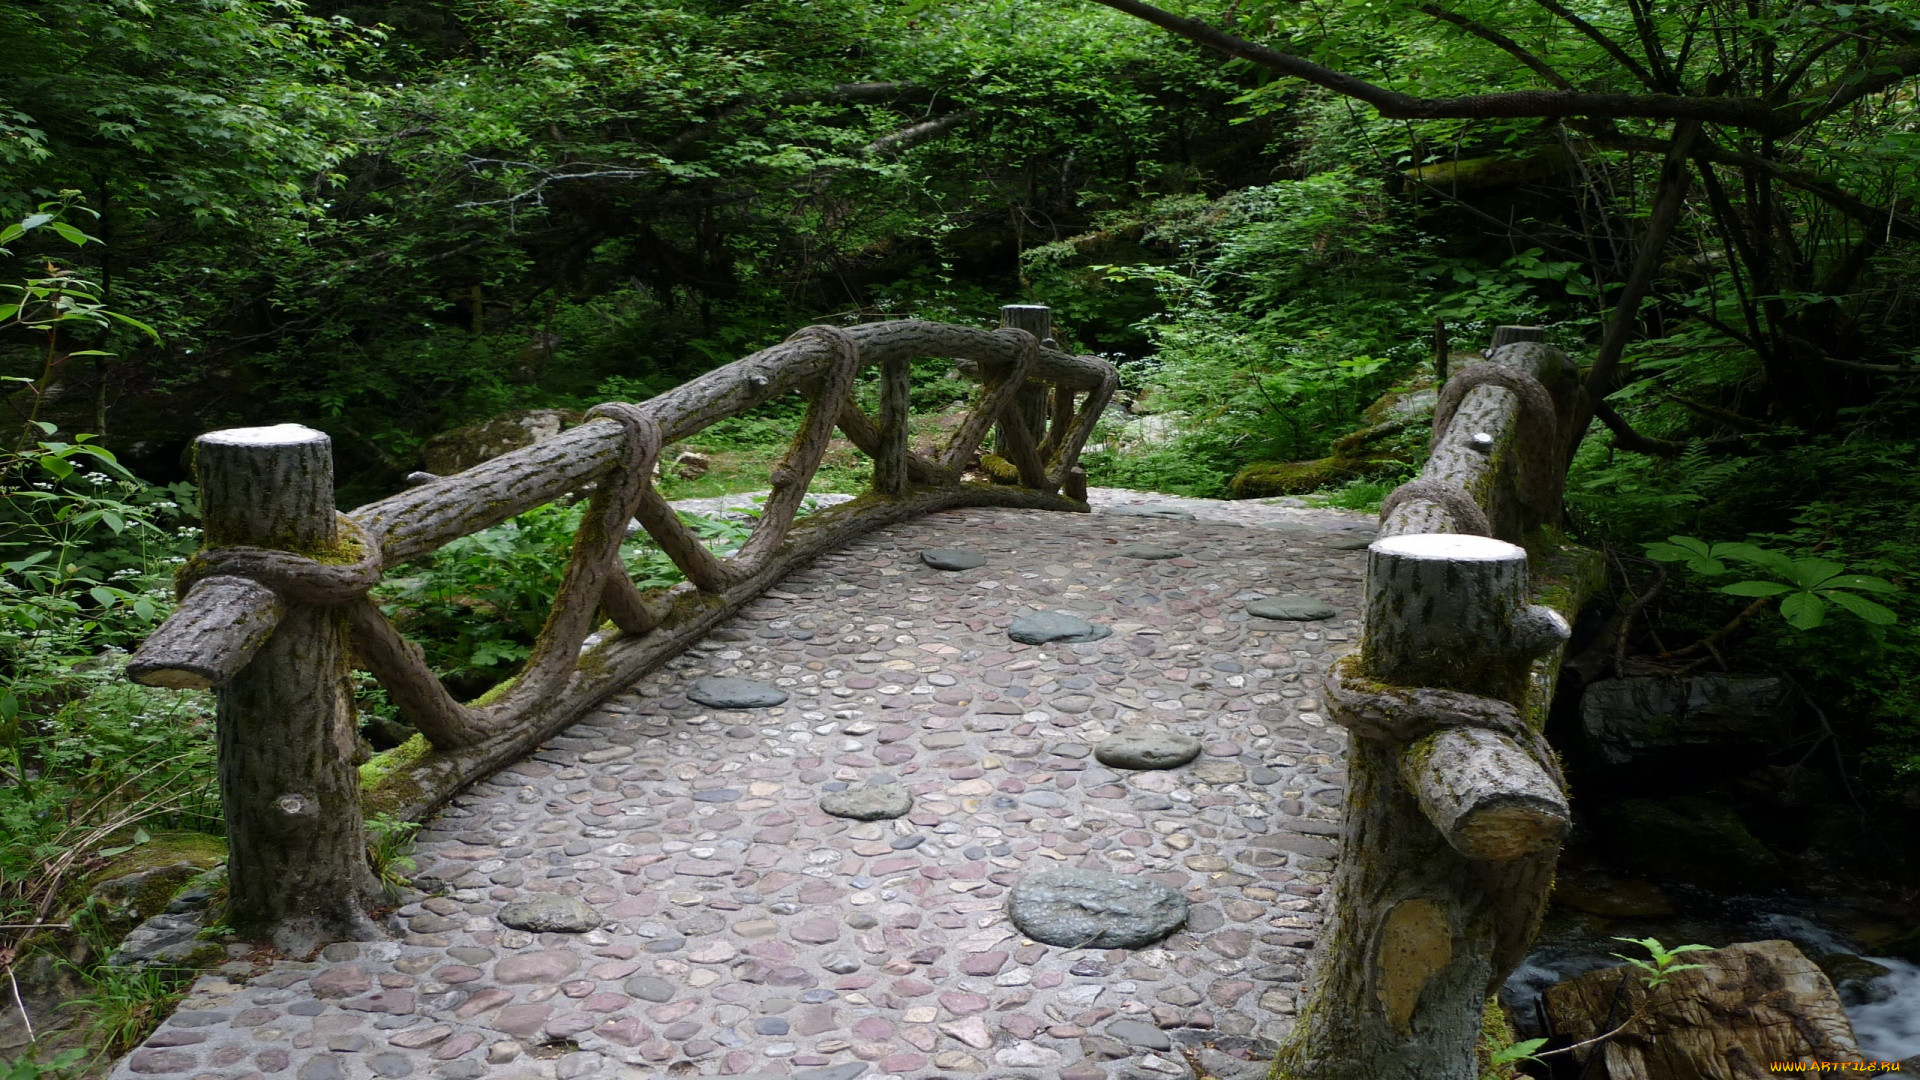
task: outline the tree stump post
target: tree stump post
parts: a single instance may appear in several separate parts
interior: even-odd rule
[[[1047,429],[1048,407],[1047,388],[1041,383],[1028,381],[1016,394],[1013,408],[1025,422],[1027,430],[1035,447],[1043,446],[1051,436]],[[1030,333],[1046,347],[1052,347],[1053,325],[1051,308],[1046,305],[1004,305],[1000,311],[1001,326],[1021,329]],[[995,448],[1003,457],[1008,456],[1010,449],[1004,430],[996,432]]]
[[[909,357],[888,357],[881,365],[879,432],[879,444],[873,456],[873,486],[876,492],[889,498],[897,498],[905,494],[909,480],[908,469],[911,377]]]
[[[376,886],[366,859],[344,609],[288,602],[277,626],[246,665],[217,687],[218,773],[229,846],[230,901],[226,921],[243,935],[270,938],[280,950],[301,956],[332,940],[370,940],[381,936],[362,906]],[[195,463],[208,548],[244,545],[290,551],[326,562],[342,560],[333,497],[331,445],[327,434],[297,425],[211,431],[195,441]]]
[[[1569,629],[1557,612],[1529,604],[1526,551],[1494,538],[1447,533],[1382,537],[1370,547],[1363,642],[1358,654],[1341,661],[1328,688],[1333,717],[1352,731],[1346,820],[1327,922],[1317,945],[1313,988],[1273,1073],[1284,1080],[1476,1080],[1475,1048],[1485,999],[1517,962],[1542,913],[1555,857],[1569,822],[1562,782],[1549,750],[1524,718],[1532,661],[1563,644]]]

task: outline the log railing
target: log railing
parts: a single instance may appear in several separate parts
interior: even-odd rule
[[[1361,647],[1335,665],[1327,684],[1330,715],[1351,733],[1343,845],[1306,1000],[1273,1074],[1281,1080],[1475,1080],[1475,1050],[1486,1000],[1522,958],[1545,909],[1558,852],[1570,820],[1562,773],[1542,731],[1571,617],[1597,583],[1597,559],[1559,540],[1561,488],[1579,384],[1571,363],[1533,328],[1501,327],[1485,361],[1457,369],[1438,396],[1431,455],[1418,478],[1398,488],[1383,504],[1380,537],[1370,547]]]
[[[801,563],[879,526],[955,505],[1087,511],[1084,477],[1076,460],[1118,383],[1113,367],[1098,358],[1063,355],[1017,325],[990,331],[920,320],[837,327],[817,326],[643,403],[600,405],[583,424],[546,440],[345,513],[335,512],[328,436],[296,424],[212,432],[195,442],[207,545],[183,570],[178,608],[129,662],[130,677],[147,685],[217,690],[220,778],[230,845],[230,925],[294,951],[376,932],[364,914],[374,884],[366,867],[362,802],[417,820],[467,783],[514,760],[681,650]],[[476,703],[455,701],[367,595],[387,570],[548,502],[589,491],[586,510],[551,614],[518,676]],[[809,401],[797,434],[771,474],[771,492],[748,540],[730,559],[709,553],[651,485],[661,447],[792,392]],[[942,447],[923,453],[909,447],[909,364],[919,356],[959,359],[982,383],[970,410]],[[375,760],[375,790],[361,791],[349,664],[370,670],[423,738]],[[874,460],[872,489],[865,497],[794,520],[836,427]],[[635,518],[688,579],[669,590],[638,591],[621,562],[618,548]],[[860,368],[880,368],[879,416],[868,416],[852,395]],[[977,456],[997,484],[962,480]],[[1035,426],[1018,405],[1023,396],[1047,404]],[[978,449],[996,423],[1002,457]],[[1032,324],[1032,307],[1003,312],[1003,320]]]

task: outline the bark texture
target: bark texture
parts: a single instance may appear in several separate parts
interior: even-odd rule
[[[242,934],[269,938],[283,951],[302,955],[329,941],[381,937],[363,911],[374,885],[365,855],[344,622],[338,611],[303,603],[287,603],[275,629],[218,689],[219,778],[230,853],[228,923]],[[335,539],[330,442],[324,434],[291,425],[204,435],[197,444],[196,469],[209,536],[238,545],[296,545],[321,552]],[[268,609],[282,602],[263,588]],[[235,623],[250,622],[243,610]]]
[[[1017,392],[1012,412],[1024,426],[1026,445],[1036,457],[1039,445],[1046,438],[1049,413],[1046,385],[1027,382]],[[1050,307],[1043,305],[1004,305],[1000,310],[1001,327],[1024,330],[1042,344],[1051,345],[1053,336],[1053,319]],[[1019,466],[1020,460],[1015,454],[1008,423],[1003,423],[996,439],[996,447],[1000,454]]]
[[[1603,1057],[1610,1080],[1749,1080],[1770,1075],[1769,1063],[1863,1063],[1849,1020],[1827,976],[1790,941],[1770,940],[1744,943],[1685,957],[1703,968],[1679,973],[1658,989],[1647,991],[1644,981],[1625,968],[1602,969],[1550,988],[1544,1000],[1553,1032],[1573,1043],[1592,1039],[1629,1017],[1645,1013],[1621,1034],[1578,1055],[1583,1062],[1590,1054]]]

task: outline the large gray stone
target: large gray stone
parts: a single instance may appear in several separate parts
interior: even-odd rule
[[[1376,537],[1369,535],[1338,535],[1326,541],[1325,546],[1334,550],[1361,550],[1369,547]]]
[[[935,548],[922,550],[921,556],[923,563],[932,568],[945,571],[962,571],[976,568],[986,565],[986,557],[974,552],[955,549]]]
[[[535,932],[585,933],[599,928],[606,920],[578,897],[550,895],[509,903],[502,907],[497,916],[500,922],[510,927]]]
[[[1189,519],[1193,516],[1190,511],[1175,506],[1164,504],[1141,504],[1124,506],[1102,507],[1101,513],[1119,516],[1160,518],[1176,520]]]
[[[1247,605],[1247,611],[1254,616],[1266,619],[1288,621],[1308,621],[1329,619],[1336,614],[1336,610],[1325,602],[1310,597],[1287,596],[1253,601]]]
[[[1141,875],[1122,875],[1071,868],[1061,868],[1023,879],[1010,890],[1009,915],[1014,924],[1027,936],[1037,941],[1068,948],[1139,948],[1161,940],[1179,929],[1186,921],[1188,902],[1178,891]]]
[[[1151,561],[1166,560],[1179,557],[1184,553],[1176,549],[1150,544],[1136,544],[1118,548],[1118,554],[1132,558]]]
[[[1588,684],[1581,697],[1581,719],[1588,744],[1602,763],[1625,766],[1643,758],[1687,754],[1716,757],[1731,748],[1755,749],[1774,746],[1785,735],[1789,709],[1787,686],[1773,677],[1713,674],[1685,678],[1639,676],[1602,680]]]
[[[1125,1043],[1154,1050],[1169,1050],[1172,1045],[1171,1039],[1155,1025],[1137,1020],[1123,1019],[1111,1022],[1106,1029],[1108,1035]]]
[[[1132,728],[1120,731],[1096,744],[1094,751],[1096,759],[1108,767],[1141,770],[1155,770],[1176,768],[1192,762],[1202,751],[1201,741],[1184,735],[1148,728]]]
[[[1064,612],[1045,611],[1026,614],[1015,619],[1008,630],[1008,637],[1017,642],[1034,645],[1056,642],[1076,643],[1096,641],[1110,636],[1112,632],[1109,627],[1098,625]]]
[[[686,691],[687,697],[692,701],[715,708],[736,709],[763,708],[783,704],[789,699],[788,694],[771,685],[753,680],[730,677],[704,677],[693,682]]]
[[[913,804],[913,797],[904,786],[897,784],[877,784],[869,783],[826,794],[818,802],[823,811],[834,816],[859,820],[879,820],[903,817],[910,812]]]

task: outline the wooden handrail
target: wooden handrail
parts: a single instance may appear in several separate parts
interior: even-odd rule
[[[1077,458],[1119,381],[1105,360],[1061,354],[1017,327],[993,330],[905,319],[846,327],[814,327],[640,404],[600,406],[589,421],[549,439],[342,514],[320,541],[282,534],[262,512],[298,492],[289,520],[332,501],[330,446],[324,434],[291,425],[210,433],[195,443],[207,519],[243,523],[190,561],[179,606],[129,661],[129,676],[150,686],[215,687],[221,698],[222,790],[228,809],[235,904],[229,923],[295,951],[362,931],[368,877],[359,854],[359,822],[332,821],[341,805],[361,805],[351,707],[333,656],[349,656],[373,673],[424,739],[376,760],[366,802],[416,820],[472,780],[515,759],[688,645],[790,570],[861,533],[927,512],[958,506],[1008,506],[1086,512]],[[592,493],[552,612],[520,674],[480,703],[458,703],[366,594],[381,572],[583,489]],[[660,447],[795,391],[809,399],[806,419],[770,478],[773,492],[748,541],[729,559],[713,556],[651,487]],[[908,364],[917,355],[956,359],[983,373],[974,406],[945,446],[929,457],[907,446]],[[837,426],[875,460],[875,487],[864,497],[795,522],[795,513]],[[639,593],[619,559],[619,546],[635,518],[689,579],[673,589]],[[968,483],[961,478],[994,423],[1010,431],[1017,483]],[[244,769],[229,761],[228,746],[302,746],[300,759]],[[1055,396],[1052,428],[1032,432],[1013,406],[1027,388]],[[882,368],[882,408],[876,424],[852,395],[860,367]],[[272,644],[297,621],[318,664]],[[300,707],[269,716],[246,703],[271,697]],[[614,624],[581,652],[602,617]],[[349,837],[320,844],[326,828]],[[298,897],[275,884],[298,880]]]
[[[1488,997],[1521,960],[1541,917],[1570,814],[1558,761],[1541,733],[1571,619],[1598,583],[1598,558],[1558,540],[1565,426],[1578,400],[1577,374],[1564,354],[1541,343],[1538,328],[1501,327],[1483,362],[1459,367],[1438,394],[1431,454],[1419,477],[1395,490],[1382,507],[1380,537],[1370,546],[1361,648],[1336,663],[1327,682],[1329,712],[1349,733],[1347,806],[1342,848],[1301,1017],[1278,1056],[1277,1080],[1475,1080],[1482,1011]]]

